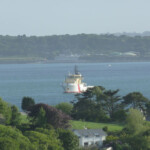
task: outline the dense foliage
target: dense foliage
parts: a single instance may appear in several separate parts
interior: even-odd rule
[[[0,125],[0,150],[34,150],[34,146],[32,146],[32,145],[28,138],[23,135],[22,134],[20,131],[11,127],[5,126],[4,125]]]
[[[148,99],[145,97],[139,92],[134,92],[130,93],[123,97],[124,101],[123,103],[128,106],[130,105],[130,107],[134,107],[132,108],[143,110],[141,111],[145,112],[146,107],[145,103],[146,105],[148,103]]]
[[[105,143],[105,145],[108,145],[113,147],[113,149],[118,150],[149,150],[150,148],[150,133],[149,135],[150,128],[150,124],[144,120],[143,114],[138,110],[136,109],[130,109],[127,117],[126,124],[126,128],[125,128],[120,132],[112,133],[111,131],[107,137]]]
[[[27,111],[29,107],[33,106],[35,103],[34,99],[30,97],[23,97],[22,100],[21,108],[25,111]]]
[[[12,114],[10,105],[4,101],[0,98],[0,107],[1,121],[5,123],[5,124],[9,124],[11,120],[11,116]]]
[[[77,150],[78,148],[78,139],[74,134],[73,132],[67,129],[63,129],[61,128],[66,128],[69,126],[69,122],[70,117],[54,107],[46,105],[47,104],[38,104],[30,106],[30,112],[28,117],[25,119],[29,120],[25,122],[22,119],[23,115],[19,112],[17,107],[13,105],[12,106],[1,99],[0,100],[0,150],[63,150],[67,148],[69,150],[75,149]],[[62,129],[58,129],[58,127],[60,128]],[[57,132],[56,130],[55,128],[57,128]],[[65,138],[63,137],[68,136]]]
[[[125,120],[126,114],[125,110],[123,109],[124,107],[122,98],[118,95],[119,90],[107,90],[103,87],[99,86],[92,88],[88,89],[86,92],[76,95],[76,100],[75,100],[71,103],[73,103],[72,117],[75,119],[82,119],[88,121],[93,121],[98,122],[103,121],[121,121]],[[128,105],[130,105],[129,103]]]
[[[30,106],[29,112],[29,116],[32,117],[33,117],[33,121],[35,126],[40,125],[38,124],[42,121],[53,126],[55,128],[67,128],[69,127],[69,123],[70,117],[54,107],[50,106],[49,105],[40,103],[41,104],[36,104],[31,107]]]
[[[57,130],[59,137],[59,138],[61,141],[65,150],[76,150],[76,149],[79,145],[78,137],[76,135],[75,136],[73,132],[69,130],[59,129]]]
[[[28,137],[28,138],[33,145],[35,145],[35,149],[40,150],[63,150],[63,149],[62,145],[60,141],[57,137],[57,135],[55,131],[56,130],[40,129],[40,128],[33,131],[27,131],[23,134],[27,137]]]
[[[18,109],[14,104],[12,107],[11,105],[12,117],[11,115],[10,125],[15,126],[17,126],[21,124],[21,115]]]
[[[58,104],[55,106],[55,107],[60,110],[66,114],[71,115],[71,112],[73,108],[73,105],[71,103],[63,102]]]
[[[132,149],[141,150],[150,150],[150,123],[144,120],[147,118],[150,118],[150,103],[148,99],[138,92],[134,92],[130,93],[123,97],[119,96],[119,90],[108,90],[101,86],[96,86],[90,89],[83,93],[77,94],[71,104],[67,103],[61,103],[53,107],[49,105],[40,103],[36,105],[32,99],[33,98],[23,98],[22,105],[24,109],[27,113],[25,118],[29,121],[23,122],[22,119],[22,115],[16,106],[8,104],[4,100],[0,99],[0,150],[40,150],[79,150],[78,146],[79,142],[78,139],[70,129],[69,131],[69,122],[71,118],[69,115],[71,115],[73,119],[78,120],[83,120],[97,122],[113,122],[118,121],[126,126],[122,131],[110,132],[109,127],[106,126],[102,129],[107,132],[108,135],[104,144],[106,146],[112,146],[116,150],[134,150]]]

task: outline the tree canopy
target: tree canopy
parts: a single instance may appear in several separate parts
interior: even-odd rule
[[[43,118],[43,120],[47,122],[46,123],[51,125],[55,128],[67,128],[69,127],[69,123],[70,117],[54,107],[50,106],[46,104],[38,103],[40,104],[36,104],[31,107],[30,106],[29,112],[29,116],[32,117],[33,117],[33,119],[35,126],[37,125],[36,122],[39,116],[39,113],[42,107],[42,111],[44,110],[45,113],[41,112],[43,113],[40,113],[40,117],[42,118],[43,117],[45,117],[45,119]]]
[[[29,107],[33,106],[35,103],[34,99],[30,97],[23,97],[22,100],[21,108],[25,111],[27,111]]]
[[[73,108],[73,105],[71,103],[63,102],[58,104],[55,106],[55,107],[65,113],[69,115],[70,115]]]
[[[4,120],[5,124],[9,124],[11,120],[11,114],[12,116],[11,112],[12,114],[11,109],[11,105],[6,102],[0,98],[0,112],[1,116]]]
[[[139,109],[143,111],[144,112],[145,112],[147,101],[148,103],[148,99],[141,94],[143,93],[137,92],[134,92],[130,93],[123,97],[124,101],[123,103],[128,107],[133,107],[135,109]]]
[[[70,130],[58,129],[57,131],[59,139],[60,139],[62,143],[65,150],[76,150],[78,148],[79,144],[79,140],[77,136],[71,131]]]
[[[90,88],[85,92],[81,94],[76,95],[76,101],[73,101],[73,106],[72,117],[76,119],[83,119],[87,121],[107,121],[109,117],[111,120],[115,120],[115,117],[117,117],[117,120],[122,120],[118,118],[121,118],[125,116],[125,112],[121,111],[123,107],[122,106],[122,98],[118,95],[118,91],[120,90],[107,90],[103,87],[99,86],[94,86],[96,87]],[[122,115],[124,116],[119,116],[118,113],[124,114]]]
[[[34,146],[32,146],[32,145],[27,137],[23,136],[20,131],[11,127],[6,126],[2,125],[0,125],[0,150],[21,150],[19,149],[24,150],[34,150]]]
[[[42,129],[43,128],[39,129],[41,128],[37,129],[34,131],[27,131],[23,134],[27,137],[28,137],[28,138],[33,145],[35,145],[35,149],[40,150],[63,150],[63,149],[62,145],[60,141],[57,137],[57,135],[54,130]]]
[[[130,108],[129,113],[127,116],[126,122],[126,126],[131,133],[134,134],[140,133],[144,128],[144,116],[143,115],[139,110],[135,109],[131,109]]]
[[[11,105],[11,108],[12,114],[10,123],[13,127],[14,126],[20,125],[21,121],[21,115],[18,109],[14,104],[12,107]]]
[[[107,119],[106,113],[105,112],[101,104],[97,100],[101,94],[103,89],[103,87],[93,87],[95,88],[91,88],[86,91],[86,92],[79,94],[76,95],[76,98],[73,102],[72,100],[73,105],[72,116],[74,119],[82,119],[88,121],[97,121],[95,122],[102,121],[106,121]]]

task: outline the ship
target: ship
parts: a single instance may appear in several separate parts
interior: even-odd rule
[[[87,84],[83,82],[82,83],[83,78],[82,74],[78,71],[77,66],[75,66],[74,73],[75,74],[70,74],[70,73],[67,75],[63,84],[63,88],[65,93],[81,93],[85,92],[88,88],[92,88],[94,86],[87,86]]]

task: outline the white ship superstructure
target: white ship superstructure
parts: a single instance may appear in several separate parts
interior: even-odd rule
[[[87,84],[82,82],[83,78],[83,76],[78,72],[76,66],[75,69],[75,74],[70,74],[65,78],[65,82],[64,82],[63,86],[65,93],[81,93],[86,91],[88,87],[89,86],[85,85]]]

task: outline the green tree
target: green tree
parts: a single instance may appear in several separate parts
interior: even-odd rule
[[[135,109],[131,108],[128,113],[125,126],[126,128],[119,132],[115,132],[109,133],[104,144],[109,145],[113,147],[113,149],[118,150],[149,150],[150,148],[150,130],[149,123],[144,120],[144,118],[143,113],[142,113],[137,109]]]
[[[146,106],[146,117],[149,118],[150,118],[150,101],[148,101],[145,106]]]
[[[46,120],[46,125],[47,124],[51,125],[55,128],[68,128],[70,126],[69,123],[70,117],[54,107],[47,105],[48,104],[38,103],[40,104],[36,104],[31,107],[30,107],[28,115],[33,118],[32,122],[37,122],[38,118],[42,118],[44,120],[44,124]],[[39,114],[40,110],[42,110],[41,114],[40,112]],[[42,107],[43,109],[43,110],[41,109]],[[35,123],[34,123],[35,125],[37,124]],[[45,110],[45,114],[44,112]],[[46,119],[45,118],[46,116]]]
[[[89,99],[94,101],[99,102],[99,100],[103,95],[104,90],[105,92],[105,88],[101,86],[95,86],[91,88],[89,88],[84,92],[80,94],[78,94],[76,95],[76,99]]]
[[[20,150],[19,147],[19,143],[18,145],[17,141],[14,141],[16,140],[9,137],[0,137],[0,150]]]
[[[126,120],[127,114],[126,110],[122,109],[118,109],[120,110],[116,110],[113,115],[113,119],[116,121],[120,122],[124,122]]]
[[[20,112],[19,112],[17,107],[15,105],[11,106],[11,108],[12,114],[10,124],[11,125],[15,126],[20,125],[21,121],[21,116]]]
[[[11,108],[9,104],[4,101],[0,98],[0,113],[3,118],[4,118],[4,122],[5,124],[9,124],[11,119],[11,114],[12,116],[11,112],[12,114],[11,109]]]
[[[65,113],[69,115],[71,115],[71,112],[73,108],[73,105],[69,103],[65,102],[63,102],[58,104],[55,106],[55,107]]]
[[[114,142],[112,145],[113,149],[116,150],[133,150],[131,146],[127,143]]]
[[[149,100],[145,97],[139,92],[133,92],[131,93],[130,93],[123,97],[124,100],[123,105],[124,103],[127,107],[131,107],[135,109],[139,109],[143,111],[144,113],[146,108],[146,104],[148,101]]]
[[[69,130],[59,129],[57,130],[59,137],[58,138],[60,139],[63,144],[64,149],[67,150],[76,150],[77,149],[79,145],[79,141],[77,136],[71,131]]]
[[[126,124],[126,128],[131,132],[129,133],[136,134],[137,134],[143,131],[145,131],[144,124],[144,117],[142,113],[138,110],[136,109],[132,109],[132,107],[129,111],[129,114],[127,115]]]
[[[106,115],[100,102],[97,100],[101,94],[103,89],[105,88],[101,87],[93,87],[95,88],[90,88],[85,92],[81,94],[76,95],[76,100],[75,100],[72,102],[73,104],[72,117],[75,119],[82,119],[88,121],[97,121],[95,122],[102,121],[107,121],[108,117]]]
[[[35,103],[34,99],[30,97],[23,97],[21,107],[24,111],[27,111],[29,107],[33,106]]]
[[[55,130],[50,130],[39,128],[34,131],[27,131],[23,134],[27,137],[28,137],[31,143],[36,146],[36,150],[63,150],[63,149],[62,145],[60,141],[57,137],[57,133],[56,135]]]
[[[40,127],[46,127],[47,121],[46,117],[46,113],[44,109],[41,107],[35,121],[35,126]]]
[[[126,140],[129,144],[132,149],[130,150],[149,150],[150,148],[150,136],[144,136],[140,134],[139,135],[131,136],[126,139]]]
[[[97,105],[93,100],[87,99],[78,99],[78,102],[74,103],[73,111],[72,112],[72,116],[73,118],[78,120],[80,119],[88,121],[97,121],[95,122],[102,121],[106,121],[107,119],[107,117],[102,108],[101,105]]]
[[[31,144],[28,138],[22,135],[22,133],[18,130],[14,128],[8,126],[0,125],[0,150],[21,150],[19,149],[24,150],[34,150],[34,148],[35,148],[33,144]]]
[[[111,119],[115,119],[115,113],[120,110],[122,109],[121,102],[121,97],[117,95],[119,91],[118,89],[116,90],[105,90],[99,97],[98,101],[102,104],[103,108],[110,117]]]

